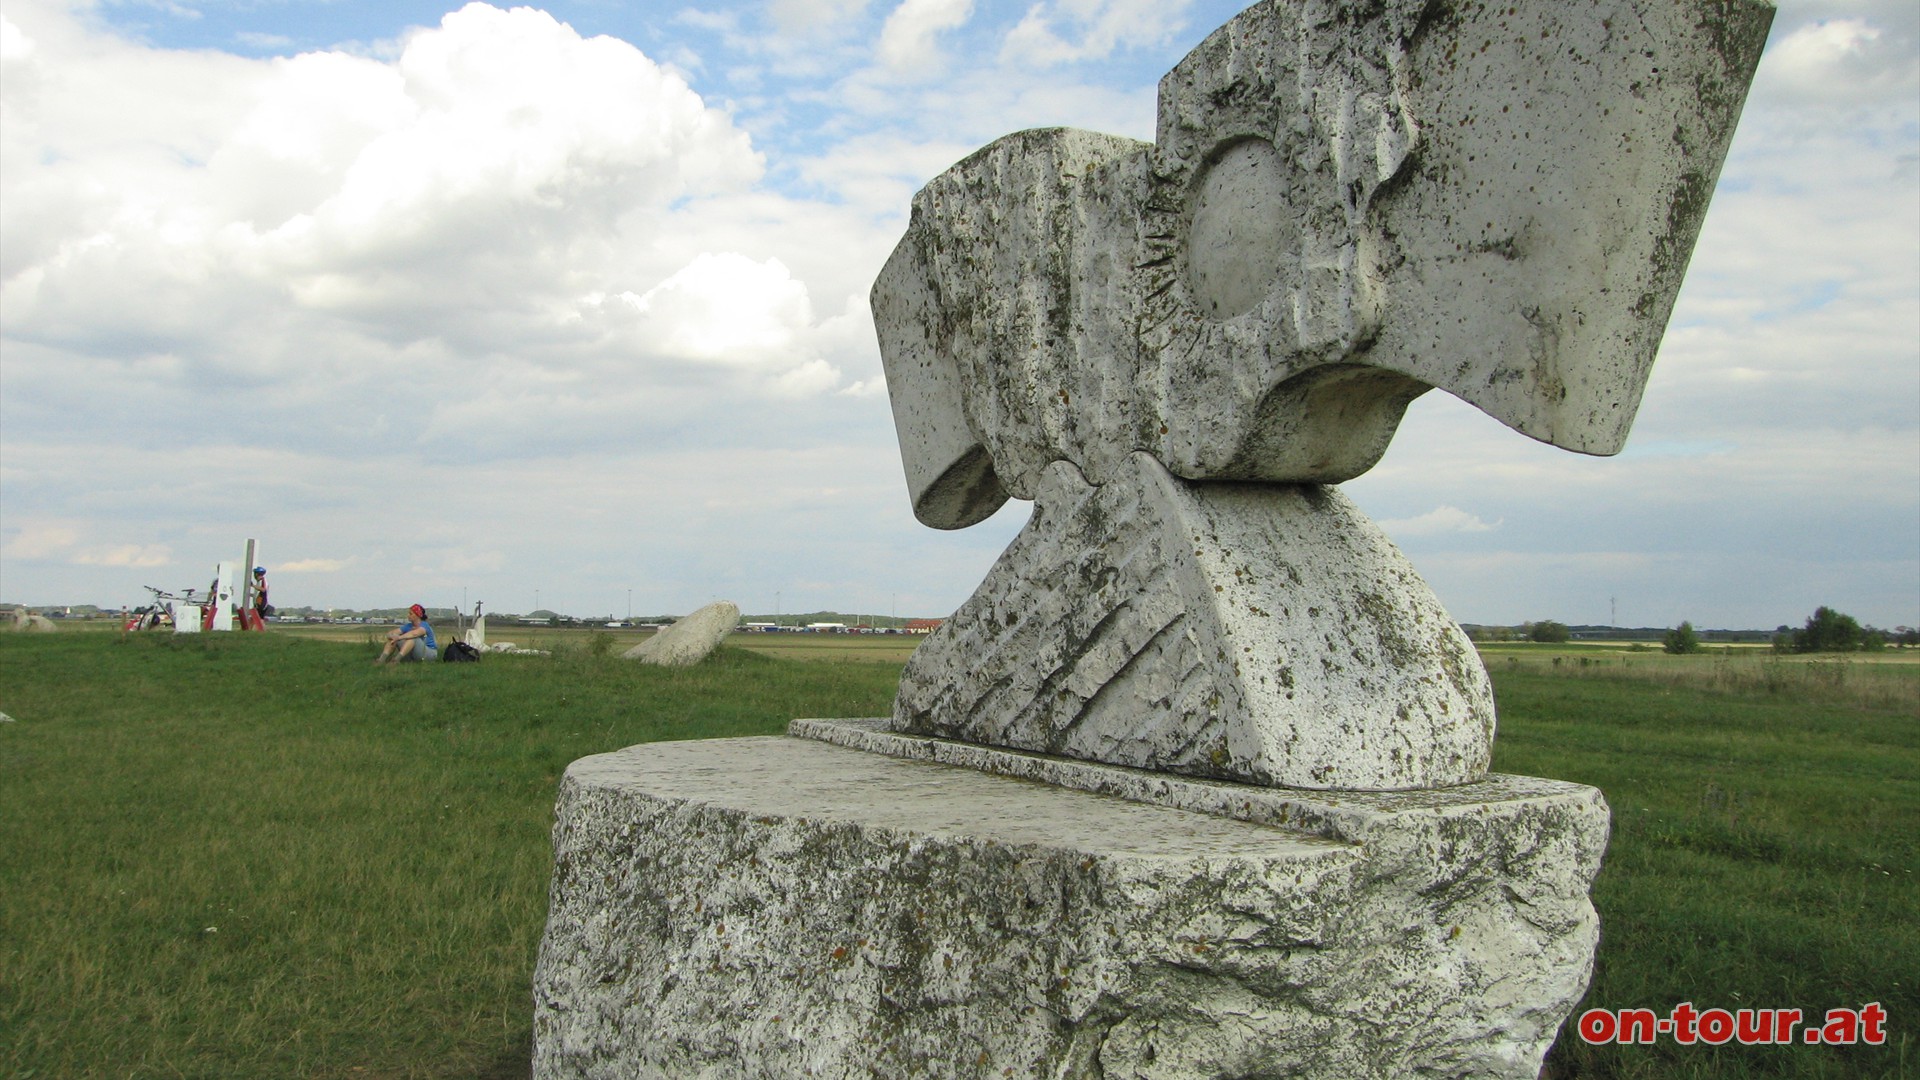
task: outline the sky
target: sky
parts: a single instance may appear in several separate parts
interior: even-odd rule
[[[866,297],[921,185],[980,145],[1019,128],[1065,125],[1151,139],[1157,78],[1239,6],[1210,0],[760,0],[687,6],[570,0],[517,8],[392,0],[7,0],[0,10],[0,603],[122,606],[145,601],[145,587],[201,587],[255,537],[280,606],[545,608],[581,616],[679,614],[721,598],[750,611],[945,616],[969,594],[1030,510],[1018,501],[974,529],[935,532],[912,519]],[[1828,605],[1879,626],[1920,625],[1920,7],[1909,0],[1785,0],[1629,440],[1617,458],[1586,458],[1531,441],[1439,391],[1417,401],[1381,464],[1343,487],[1403,549],[1459,621],[1773,628]]]

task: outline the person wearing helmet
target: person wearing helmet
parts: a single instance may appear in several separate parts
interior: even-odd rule
[[[268,586],[265,567],[257,566],[252,569],[253,581],[253,608],[262,621],[274,612],[268,601]]]
[[[409,607],[409,622],[388,632],[386,644],[375,663],[395,663],[413,661],[430,661],[438,659],[437,642],[424,607],[416,603]]]

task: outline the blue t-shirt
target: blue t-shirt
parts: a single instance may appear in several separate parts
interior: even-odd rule
[[[416,625],[424,631],[424,643],[426,648],[437,651],[437,643],[433,629],[429,623],[423,620]]]

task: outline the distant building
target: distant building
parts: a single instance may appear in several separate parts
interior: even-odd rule
[[[909,634],[928,634],[939,627],[945,621],[941,619],[909,619],[904,624],[903,629]]]

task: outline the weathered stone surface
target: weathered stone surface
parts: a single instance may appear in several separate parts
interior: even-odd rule
[[[17,632],[26,632],[45,633],[58,631],[57,623],[47,617],[31,613],[24,609],[14,609],[10,623],[11,628]]]
[[[542,656],[551,655],[550,650],[536,650],[522,647],[513,642],[497,641],[487,646],[486,651],[490,653],[512,655],[535,655]]]
[[[706,606],[680,619],[624,653],[623,658],[664,666],[685,666],[694,664],[706,658],[739,623],[739,608],[731,602],[721,601]]]
[[[1156,144],[1059,129],[1010,134],[956,165],[916,195],[912,225],[875,285],[873,300],[911,497],[925,523],[951,529],[985,516],[1006,497],[1031,498],[1048,466],[1064,459],[1098,485],[1134,451],[1146,451],[1183,478],[1335,483],[1363,472],[1382,454],[1409,400],[1438,385],[1530,436],[1585,453],[1616,453],[1629,428],[1772,16],[1765,0],[1587,0],[1519,5],[1356,0],[1352,2],[1256,4],[1209,37],[1162,81]]]
[[[1560,1022],[1584,989],[1597,929],[1586,894],[1605,840],[1606,809],[1597,792],[1573,785],[1501,777],[1443,792],[1327,798],[1166,776],[1158,780],[1260,813],[1291,806],[1267,823],[1248,822],[787,737],[646,745],[576,761],[561,785],[551,912],[535,975],[535,1077],[729,1078],[970,1077],[1242,1078],[1247,1077],[1533,1077]],[[1129,769],[1060,762],[1144,790]]]
[[[873,303],[915,515],[931,526],[963,528],[1013,497],[1036,500],[1035,517],[976,594],[913,661],[891,722],[796,721],[796,738],[649,745],[575,762],[561,787],[550,917],[535,975],[537,1077],[1019,1077],[1247,1080],[1252,1077],[1531,1077],[1587,979],[1598,931],[1587,893],[1606,841],[1607,808],[1595,790],[1485,773],[1494,721],[1484,673],[1468,645],[1397,551],[1328,485],[1372,467],[1413,397],[1437,385],[1532,437],[1586,453],[1616,452],[1631,421],[1772,15],[1764,0],[1573,0],[1497,6],[1466,0],[1303,0],[1257,4],[1214,33],[1164,79],[1154,144],[1060,129],[1008,135],[936,178],[915,199],[911,226],[874,286]]]
[[[1764,0],[1591,0],[1520,7],[1416,0],[1257,3],[1210,36],[1163,79],[1155,143],[1056,129],[1010,134],[955,165],[916,195],[910,227],[874,286],[873,304],[914,512],[927,525],[963,528],[1014,497],[1038,501],[1034,524],[910,669],[895,713],[904,729],[1193,773],[1299,786],[1397,788],[1465,782],[1485,771],[1494,721],[1484,673],[1463,637],[1384,537],[1334,497],[1292,489],[1263,500],[1232,484],[1333,484],[1364,472],[1382,455],[1410,400],[1438,385],[1525,433],[1576,451],[1614,453],[1625,439],[1772,15]],[[1143,481],[1153,463],[1196,486]]]
[[[1055,463],[1037,490],[1034,515],[971,598],[914,653],[903,674],[893,716],[898,730],[1182,773],[1302,788],[1391,789],[1449,786],[1480,779],[1489,764],[1495,721],[1491,688],[1472,644],[1396,548],[1336,489],[1313,485],[1195,484],[1173,477],[1148,455],[1138,454],[1094,488],[1069,463]]]

